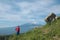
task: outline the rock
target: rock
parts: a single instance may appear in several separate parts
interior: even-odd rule
[[[52,13],[46,17],[45,20],[47,23],[50,22],[54,21],[56,16],[54,13]]]

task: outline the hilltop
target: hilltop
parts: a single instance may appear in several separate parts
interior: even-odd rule
[[[60,19],[58,19],[54,21],[50,24],[47,24],[42,27],[34,28],[34,29],[27,32],[19,35],[20,36],[13,35],[9,37],[9,40],[60,40]]]

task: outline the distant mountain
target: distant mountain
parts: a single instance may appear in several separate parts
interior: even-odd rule
[[[35,24],[31,23],[27,23],[23,25],[21,25],[21,30],[22,28],[21,33],[22,33],[32,29],[36,27],[43,26],[40,24]]]
[[[5,28],[0,28],[0,35],[3,34],[3,35],[8,34],[6,35],[13,33],[15,33],[15,27],[9,27]]]
[[[21,30],[21,33],[28,32],[26,31],[30,30],[35,27],[42,26],[39,24],[35,24],[31,23],[27,23],[25,24],[24,24],[20,26]],[[8,27],[6,28],[0,28],[0,35],[3,34],[3,35],[8,34],[6,35],[16,33],[15,28],[17,27]]]

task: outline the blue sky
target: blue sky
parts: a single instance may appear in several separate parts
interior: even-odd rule
[[[60,0],[0,0],[0,28],[9,27],[13,27],[18,25],[22,25],[26,23],[30,23],[39,24],[45,24],[44,18],[49,14],[53,12],[57,15],[60,14]]]

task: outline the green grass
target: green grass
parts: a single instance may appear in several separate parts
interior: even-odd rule
[[[9,40],[60,40],[60,19],[56,20],[50,24],[47,24],[41,27],[35,28],[34,29],[22,34],[18,35],[18,36],[14,34],[14,35],[9,36]]]

